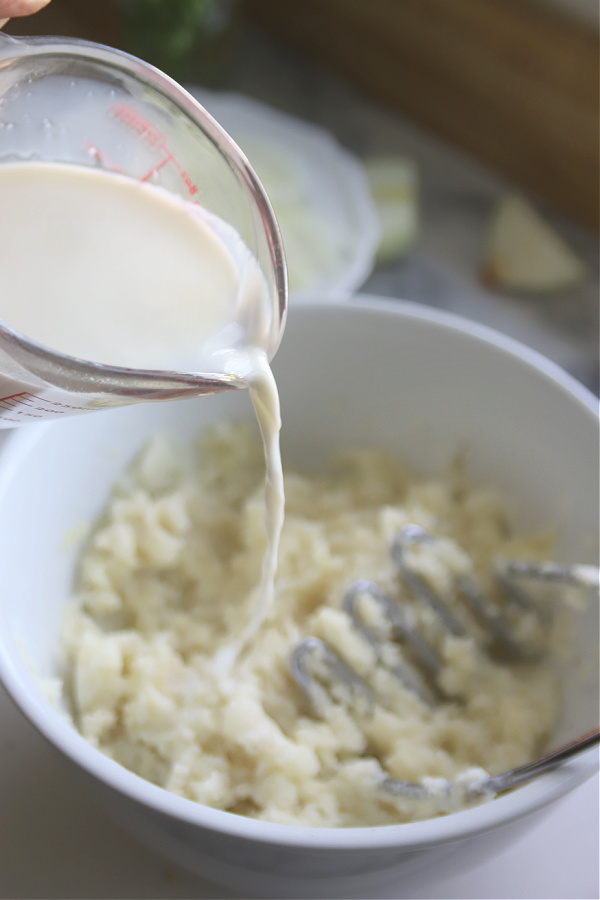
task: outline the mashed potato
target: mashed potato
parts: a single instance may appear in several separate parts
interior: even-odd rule
[[[262,450],[250,425],[221,425],[203,434],[195,447],[186,450],[163,436],[153,439],[115,487],[102,520],[96,525],[81,556],[76,595],[62,627],[68,663],[65,685],[75,723],[84,737],[105,754],[144,778],[183,797],[224,810],[274,822],[318,826],[380,825],[421,819],[444,810],[439,785],[483,769],[494,774],[534,758],[550,736],[558,715],[559,697],[555,675],[543,661],[518,664],[494,661],[480,651],[476,625],[464,620],[476,638],[450,636],[400,581],[390,556],[391,543],[401,527],[413,522],[448,540],[423,553],[420,565],[429,580],[451,596],[449,569],[470,566],[483,581],[495,555],[541,558],[549,552],[549,536],[514,537],[505,505],[495,493],[466,485],[459,467],[452,467],[442,480],[421,480],[385,453],[357,449],[338,458],[327,475],[286,474],[286,518],[280,548],[275,604],[255,642],[230,671],[222,669],[217,651],[239,635],[252,613],[264,545]],[[439,683],[449,699],[430,707],[379,664],[375,653],[341,607],[345,587],[356,579],[369,579],[396,597],[440,655],[443,663]],[[289,672],[292,649],[309,635],[323,639],[374,688],[379,702],[361,711],[356,704],[328,700],[324,717],[316,716]],[[396,798],[377,787],[387,773],[398,779],[432,779],[432,803]],[[527,641],[551,643],[553,635],[530,616],[521,616],[514,626]],[[399,651],[381,632],[387,655],[393,663]],[[377,619],[366,598],[363,613],[366,621]]]

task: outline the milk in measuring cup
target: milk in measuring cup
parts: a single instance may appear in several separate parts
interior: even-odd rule
[[[261,624],[272,598],[278,542],[283,520],[283,481],[279,448],[279,399],[267,356],[271,330],[271,314],[267,284],[256,260],[233,228],[192,201],[185,201],[162,189],[102,170],[49,163],[15,163],[0,166],[0,320],[29,339],[61,353],[94,362],[137,369],[226,374],[249,388],[265,446],[267,547],[255,614],[242,639],[247,640]]]
[[[2,263],[0,319],[27,337],[59,352],[94,362],[140,369],[161,369],[188,372],[226,372],[231,351],[250,346],[265,350],[268,344],[270,319],[267,290],[260,268],[233,228],[196,205],[161,189],[98,169],[52,164],[21,163],[0,166],[0,243]]]

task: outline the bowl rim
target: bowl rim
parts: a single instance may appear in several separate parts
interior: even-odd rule
[[[39,688],[23,677],[24,666],[13,659],[0,629],[0,681],[13,701],[39,733],[88,775],[134,802],[183,823],[236,838],[275,846],[328,851],[335,849],[343,851],[396,849],[406,851],[463,839],[499,827],[548,805],[592,776],[599,768],[600,752],[595,748],[520,788],[489,803],[445,816],[416,822],[368,827],[331,828],[271,823],[215,809],[175,795],[144,780],[96,750],[52,707]],[[362,294],[340,303],[340,298],[327,298],[297,307],[305,316],[312,308],[319,314],[350,307],[368,314],[391,313],[395,316],[443,326],[489,344],[537,370],[593,415],[596,422],[599,418],[598,400],[591,391],[542,354],[493,329],[448,312],[410,302]],[[43,423],[16,430],[0,445],[0,497],[25,454],[41,439],[48,428],[60,427],[59,423]],[[298,314],[292,309],[291,320]]]

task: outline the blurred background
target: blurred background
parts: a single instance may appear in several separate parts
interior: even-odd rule
[[[596,0],[263,0],[107,0],[95,4],[71,0],[55,0],[36,16],[8,22],[7,33],[69,35],[109,44],[144,58],[192,90],[245,150],[270,194],[282,227],[294,295],[340,290],[382,294],[446,308],[497,328],[545,353],[597,392],[598,388],[598,5]],[[379,238],[373,238],[373,217],[379,225]]]

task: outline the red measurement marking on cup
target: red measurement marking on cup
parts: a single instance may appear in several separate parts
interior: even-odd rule
[[[172,154],[167,145],[165,136],[157,127],[138,112],[123,102],[119,101],[113,104],[110,110],[112,116],[132,130],[143,140],[153,148],[163,154],[163,158],[139,179],[143,182],[147,181],[165,166],[170,163],[176,168],[190,195],[195,195],[198,189],[188,174]]]
[[[44,418],[51,414],[61,415],[71,410],[86,410],[86,407],[75,406],[50,400],[27,392],[23,392],[0,398],[0,420],[19,422],[21,417],[38,418]]]

